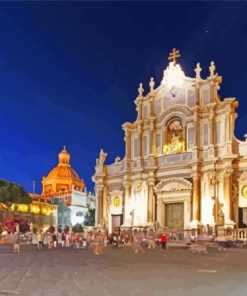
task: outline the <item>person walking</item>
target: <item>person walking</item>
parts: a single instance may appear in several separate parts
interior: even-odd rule
[[[135,253],[137,254],[139,251],[144,254],[145,252],[141,244],[142,242],[142,237],[140,233],[138,231],[134,231],[133,236],[133,241],[132,246]]]
[[[167,242],[167,237],[165,233],[164,232],[161,236],[160,240],[161,244],[161,249],[163,252],[166,248]]]
[[[154,249],[154,250],[156,249],[155,234],[153,230],[154,229],[150,229],[147,235],[148,245],[148,249]]]
[[[66,235],[63,231],[62,235],[62,239],[61,237],[62,243],[62,247],[66,246],[65,245],[66,237]]]
[[[13,252],[18,253],[20,252],[20,238],[19,233],[15,232],[14,234],[13,232]]]
[[[42,232],[43,231],[40,231],[37,236],[38,242],[38,249],[41,250],[43,248],[44,236]]]
[[[52,239],[53,247],[56,248],[57,246],[57,236],[55,232],[52,234]]]

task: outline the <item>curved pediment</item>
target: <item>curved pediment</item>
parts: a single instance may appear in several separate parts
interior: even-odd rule
[[[193,113],[187,106],[183,105],[176,105],[174,106],[173,106],[164,110],[160,115],[157,120],[157,123],[161,123],[165,118],[171,118],[173,116],[180,116],[184,121],[186,115],[187,116],[192,116],[193,114]]]
[[[154,189],[156,194],[160,194],[166,192],[178,192],[183,191],[181,192],[187,191],[191,191],[192,187],[192,186],[191,182],[183,178],[170,178],[162,180],[155,186],[155,188]]]

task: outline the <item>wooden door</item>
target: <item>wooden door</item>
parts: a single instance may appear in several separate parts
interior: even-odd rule
[[[166,225],[168,228],[169,229],[178,230],[178,229],[180,230],[184,228],[184,203],[174,203],[170,204],[166,204],[165,207],[165,215]]]

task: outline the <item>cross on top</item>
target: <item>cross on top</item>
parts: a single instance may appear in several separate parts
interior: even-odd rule
[[[179,50],[178,50],[175,48],[174,47],[172,51],[169,55],[168,60],[172,61],[175,65],[176,62],[176,58],[180,57],[180,53]]]

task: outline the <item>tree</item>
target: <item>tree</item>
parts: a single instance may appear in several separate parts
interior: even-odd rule
[[[1,179],[0,180],[0,203],[2,203],[10,207],[12,203],[30,204],[32,201],[32,200],[29,194],[25,191],[23,187],[15,183],[9,182],[5,180]]]
[[[76,223],[72,229],[73,232],[76,233],[81,233],[85,230],[83,230],[83,226],[81,224],[77,223],[77,225]]]
[[[85,216],[84,225],[87,226],[94,226],[95,222],[95,209],[88,209],[88,210]]]

